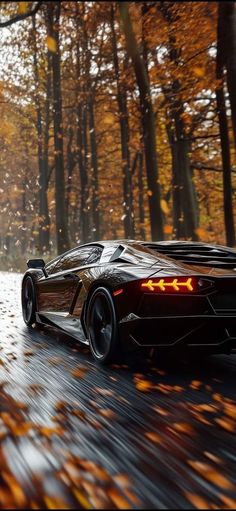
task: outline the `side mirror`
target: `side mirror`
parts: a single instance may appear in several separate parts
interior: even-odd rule
[[[43,272],[46,278],[48,275],[45,268],[45,261],[42,259],[31,259],[27,261],[27,264],[28,268],[41,269],[42,269]]]

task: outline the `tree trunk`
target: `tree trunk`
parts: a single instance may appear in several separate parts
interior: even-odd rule
[[[39,178],[39,251],[43,253],[48,252],[50,247],[49,243],[50,233],[49,229],[50,225],[47,194],[47,167],[46,165],[48,160],[47,155],[44,154],[43,139],[43,134],[42,111],[39,94],[39,89],[40,85],[39,81],[38,58],[36,38],[36,30],[35,15],[32,18],[32,30],[33,52],[34,71],[35,87],[36,90],[35,95],[35,102],[37,118],[37,124],[36,122],[37,130],[38,156]],[[48,129],[46,125],[45,129]]]
[[[145,219],[144,200],[143,195],[144,195],[143,174],[143,155],[141,151],[138,154],[138,186],[139,192],[138,196],[139,212],[140,233],[140,235],[141,240],[146,240],[145,225]]]
[[[189,154],[190,151],[189,142],[186,137],[182,115],[183,111],[182,104],[178,104],[178,108],[175,104],[173,115],[174,117],[176,136],[175,148],[176,152],[177,166],[179,174],[178,180],[180,184],[180,190],[181,204],[183,212],[184,224],[184,237],[188,239],[198,240],[197,230],[198,226],[198,217],[197,204],[192,176],[192,171],[190,163]]]
[[[160,189],[158,173],[156,147],[156,128],[150,89],[149,81],[144,62],[140,54],[136,39],[134,33],[128,7],[129,2],[118,2],[119,9],[125,35],[127,50],[133,64],[139,91],[140,107],[142,120],[143,136],[148,187],[149,189],[149,200],[150,214],[151,230],[152,240],[158,240],[163,239],[163,224],[162,213],[160,205]]]
[[[61,2],[47,2],[48,18],[48,25],[49,31],[48,35],[54,39],[56,44],[56,51],[52,53],[52,70],[53,92],[53,106],[54,134],[55,160],[55,189],[56,211],[56,225],[57,247],[58,253],[61,253],[69,249],[69,240],[65,201],[65,183],[64,168],[63,145],[63,131],[62,108],[61,85],[61,59],[59,41],[60,15]]]
[[[91,234],[90,231],[90,225],[89,198],[88,166],[88,160],[87,155],[88,151],[87,146],[87,102],[84,101],[83,92],[85,91],[85,87],[81,85],[83,79],[82,70],[82,50],[80,45],[81,39],[81,34],[83,34],[83,28],[81,25],[81,15],[77,2],[76,7],[76,24],[77,34],[76,57],[78,91],[77,106],[77,136],[78,160],[80,179],[80,186],[81,190],[80,197],[80,216],[79,220],[80,228],[80,237],[82,242],[88,241]]]
[[[184,108],[180,93],[181,88],[181,84],[178,78],[175,78],[167,89],[163,88],[163,92],[166,98],[169,109],[169,118],[174,120],[169,122],[168,134],[171,145],[172,157],[173,200],[173,220],[175,236],[194,240],[198,240],[197,230],[199,223],[199,218],[195,187],[193,179],[191,164],[189,155],[190,151],[190,143],[187,138],[183,118]],[[181,48],[177,48],[175,37],[170,30],[169,37],[169,60],[178,67],[181,52]],[[161,2],[157,7],[170,28],[176,20],[176,15],[171,12],[171,6],[166,2]]]
[[[100,222],[99,199],[98,167],[97,144],[96,137],[94,113],[94,93],[92,81],[90,73],[91,59],[91,53],[88,44],[88,36],[86,24],[84,19],[85,13],[85,3],[82,7],[83,15],[83,50],[85,65],[85,85],[86,99],[85,101],[88,120],[90,148],[91,156],[91,169],[92,173],[91,180],[92,198],[91,196],[92,218],[92,228],[91,239],[100,239]],[[85,141],[85,150],[87,147],[87,135],[84,131]],[[88,164],[88,159],[85,163],[86,167]],[[86,124],[87,126],[87,119]]]
[[[221,42],[220,40],[222,51],[222,56],[223,62],[222,64],[226,66],[227,74],[227,85],[229,94],[229,98],[232,116],[232,121],[235,149],[236,147],[236,3],[234,2],[225,1],[223,2],[219,2],[218,12],[219,20],[220,28],[219,26]]]
[[[117,45],[114,18],[114,7],[111,3],[111,29],[112,39],[113,61],[115,73],[117,90],[116,96],[119,112],[119,117],[121,140],[121,156],[122,160],[123,182],[124,206],[124,230],[126,238],[134,238],[135,234],[134,229],[133,195],[132,190],[132,178],[130,164],[129,137],[129,123],[128,119],[127,96],[125,85],[121,81],[118,57]]]
[[[170,147],[171,151],[172,165],[172,186],[173,208],[173,238],[178,239],[184,237],[183,224],[183,218],[181,204],[181,193],[180,172],[178,163],[177,146],[175,138],[175,132],[174,127],[171,122],[167,120],[166,129]]]
[[[225,48],[226,40],[225,42],[224,22],[221,3],[219,5],[217,35],[217,51],[216,72],[216,76],[220,83],[216,90],[217,106],[219,121],[221,148],[223,171],[223,190],[224,212],[226,239],[228,246],[235,246],[235,233],[233,212],[232,195],[231,168],[230,148],[229,139],[227,118],[224,91],[224,77],[223,70],[225,58]]]
[[[96,138],[95,126],[94,113],[94,97],[92,93],[90,93],[88,101],[88,107],[89,127],[90,139],[91,157],[92,179],[92,208],[93,230],[93,239],[98,240],[100,239],[100,222],[99,199],[99,193],[98,170],[97,143]]]
[[[72,147],[74,133],[71,125],[69,126],[68,135],[68,139],[66,151],[67,155],[67,183],[66,204],[66,214],[68,219],[68,223],[69,225],[70,213],[70,201],[72,190],[72,181],[73,173],[75,165],[75,160],[74,153]]]

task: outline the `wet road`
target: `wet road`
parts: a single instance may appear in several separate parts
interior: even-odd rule
[[[230,509],[236,506],[236,426],[236,356],[212,356],[201,365],[184,363],[158,367],[152,361],[142,365],[101,368],[96,365],[88,351],[67,337],[52,330],[27,329],[21,317],[20,304],[21,275],[0,273],[0,460],[1,464],[0,485],[0,507],[5,508],[94,508],[103,509],[184,508]]]

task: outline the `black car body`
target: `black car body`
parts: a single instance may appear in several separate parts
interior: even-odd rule
[[[43,260],[30,260],[28,264],[29,268],[23,277],[22,290],[22,303],[24,320],[29,325],[35,322],[55,326],[66,332],[80,341],[90,345],[93,354],[97,360],[103,363],[114,360],[120,351],[153,347],[182,349],[193,348],[202,349],[215,353],[230,353],[236,346],[236,252],[231,248],[203,243],[176,241],[148,242],[125,240],[103,241],[79,246],[67,252],[45,265]]]

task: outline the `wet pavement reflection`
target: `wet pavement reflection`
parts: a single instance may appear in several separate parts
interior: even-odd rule
[[[21,275],[1,272],[0,277],[0,457],[1,464],[0,487],[0,507],[5,508],[55,508],[104,509],[181,508],[234,509],[236,504],[235,470],[236,452],[235,426],[236,418],[235,382],[236,372],[236,356],[214,356],[201,362],[158,364],[152,361],[102,368],[97,366],[88,350],[65,335],[52,329],[26,328],[21,317],[20,300]]]

